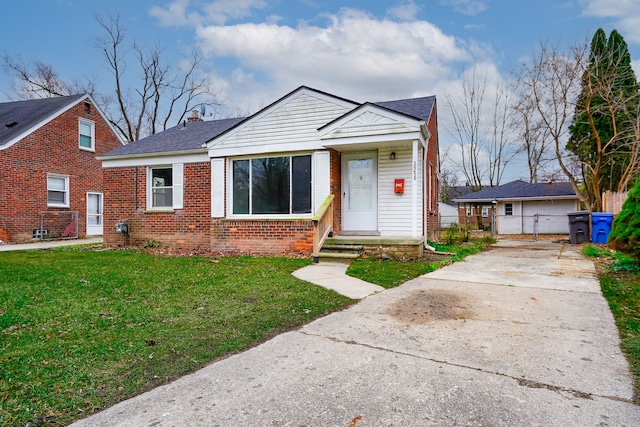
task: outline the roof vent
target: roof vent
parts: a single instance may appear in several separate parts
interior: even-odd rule
[[[7,128],[11,128],[17,125],[19,123],[15,121],[12,122],[8,123],[5,125]]]

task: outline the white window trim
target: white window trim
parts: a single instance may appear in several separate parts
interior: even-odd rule
[[[78,118],[78,145],[79,149],[87,151],[95,152],[95,122],[93,121],[82,118]],[[80,139],[81,135],[80,130],[80,124],[82,123],[90,126],[91,132],[91,147],[83,147],[80,143]]]
[[[482,208],[482,217],[488,217],[489,215],[489,206],[487,205],[483,205]]]
[[[300,219],[306,219],[313,218],[315,210],[315,202],[314,197],[315,193],[314,182],[314,152],[304,152],[282,153],[269,153],[246,156],[227,158],[227,186],[228,190],[227,217],[237,219],[249,219],[253,220],[268,219],[281,219],[285,220]],[[311,163],[312,167],[311,176],[311,213],[279,214],[233,214],[233,162],[240,160],[248,160],[260,158],[285,157],[297,157],[300,156],[311,156]],[[290,187],[290,202],[291,204],[292,193]],[[292,171],[290,167],[290,183]]]
[[[70,201],[69,180],[69,176],[67,175],[48,173],[47,176],[47,186],[46,184],[47,192],[47,206],[54,207],[70,207]],[[49,178],[55,178],[64,179],[65,185],[64,193],[65,195],[65,203],[53,203],[49,202],[49,197],[48,192],[50,191],[49,186]],[[56,189],[55,189],[52,191],[61,191]]]
[[[146,205],[146,211],[163,211],[165,212],[179,209],[183,209],[183,168],[184,166],[182,163],[175,164],[147,166]],[[172,169],[172,206],[166,206],[156,207],[152,206],[153,201],[152,170],[156,169]]]

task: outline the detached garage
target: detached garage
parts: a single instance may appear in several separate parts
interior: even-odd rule
[[[518,180],[500,186],[488,188],[477,192],[458,197],[452,200],[458,204],[459,212],[471,212],[479,210],[473,207],[491,205],[495,214],[495,224],[497,234],[569,234],[568,213],[579,210],[579,199],[569,182],[535,184]],[[460,224],[466,223],[461,219]]]

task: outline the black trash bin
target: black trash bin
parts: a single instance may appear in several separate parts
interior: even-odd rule
[[[577,212],[572,212],[568,213],[569,224],[570,228],[570,244],[579,244],[584,242],[589,241],[590,233],[590,216],[588,211],[579,211]]]

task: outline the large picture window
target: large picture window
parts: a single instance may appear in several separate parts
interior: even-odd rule
[[[233,196],[232,210],[234,214],[242,215],[285,214],[298,214],[311,213],[311,155],[293,156],[258,158],[236,160],[232,162]]]

